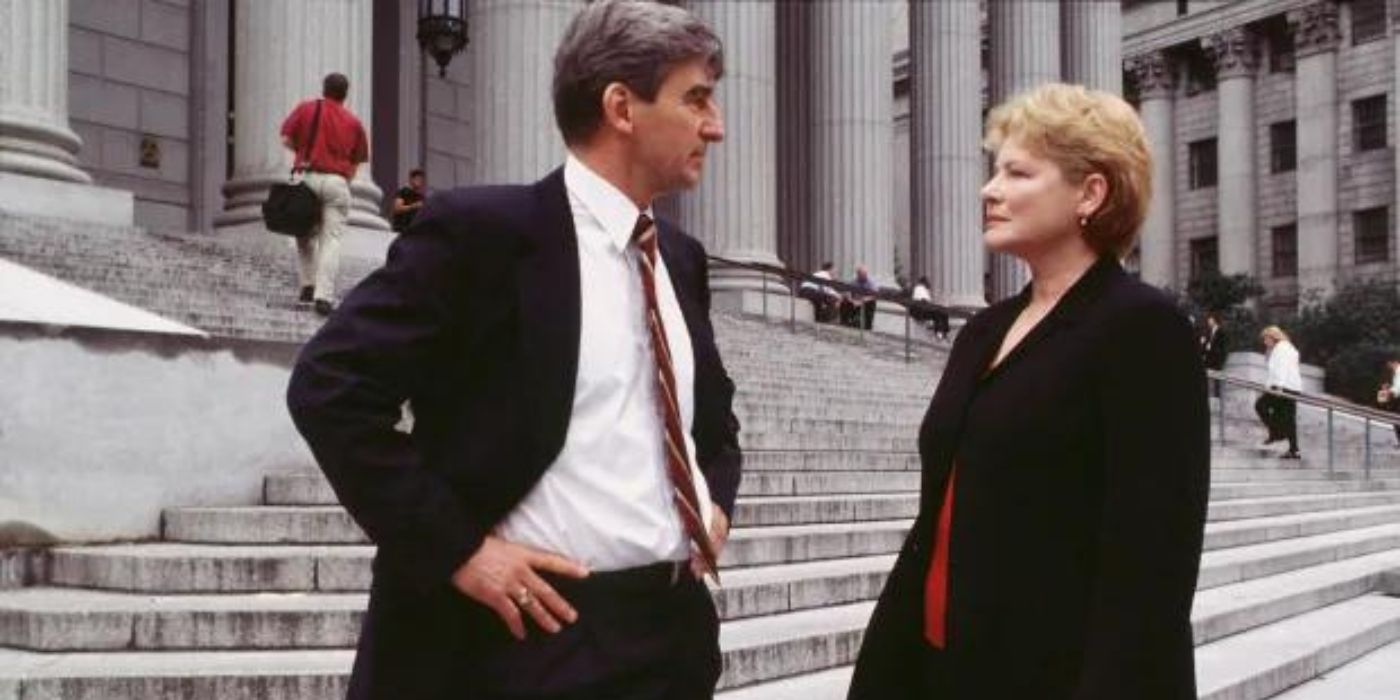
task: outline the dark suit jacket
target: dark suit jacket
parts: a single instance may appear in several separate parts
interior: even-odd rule
[[[1203,354],[1205,367],[1214,370],[1220,370],[1224,368],[1228,357],[1229,349],[1229,342],[1227,334],[1224,328],[1218,328],[1212,339],[1208,328],[1203,338]]]
[[[945,697],[965,699],[1186,700],[1195,698],[1192,634],[1189,619],[1202,545],[1210,475],[1206,386],[1192,328],[1166,296],[1126,275],[1114,260],[1096,263],[996,369],[982,377],[1029,294],[996,304],[975,317],[959,335],[922,427],[919,441],[923,473],[920,514],[890,576],[864,640],[849,697],[859,700],[921,698],[921,675],[937,668],[935,684],[952,689]],[[924,585],[932,553],[933,531],[950,470],[958,464],[951,534],[946,652],[935,652],[923,641]]]
[[[580,340],[580,275],[576,236],[561,169],[533,185],[466,188],[436,194],[389,251],[386,264],[356,287],[299,356],[287,393],[290,412],[342,503],[378,546],[370,604],[352,681],[351,697],[463,697],[464,665],[477,651],[508,642],[504,626],[486,609],[451,588],[450,575],[475,552],[486,534],[525,497],[561,450],[571,415]],[[659,244],[692,339],[695,361],[695,408],[693,430],[697,460],[717,505],[731,514],[739,482],[741,458],[731,406],[734,388],[721,362],[710,323],[706,257],[701,244],[662,221]],[[411,436],[394,430],[403,401],[410,400],[416,421]]]

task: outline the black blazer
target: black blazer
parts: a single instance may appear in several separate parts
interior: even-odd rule
[[[1213,338],[1208,328],[1202,337],[1204,366],[1208,369],[1222,370],[1226,363],[1229,351],[1229,340],[1224,327],[1217,329]]]
[[[463,188],[435,195],[389,251],[386,264],[358,285],[303,350],[293,371],[287,397],[291,415],[341,502],[378,547],[370,604],[352,680],[352,697],[465,697],[459,672],[472,652],[509,641],[504,627],[491,612],[452,589],[449,577],[479,546],[485,535],[524,498],[562,449],[571,414],[580,342],[580,276],[576,236],[561,169],[533,185]],[[661,221],[659,245],[692,339],[695,362],[694,436],[697,460],[717,505],[732,514],[741,468],[737,421],[731,410],[734,387],[721,362],[710,321],[706,255],[700,243]],[[395,430],[403,401],[410,400],[416,422],[411,436]]]
[[[924,682],[948,689],[945,697],[1101,700],[1195,700],[1192,630],[1189,619],[1202,546],[1209,480],[1209,428],[1204,375],[1192,327],[1166,296],[1127,275],[1114,260],[1094,265],[998,367],[984,377],[1011,324],[1029,300],[1028,290],[977,315],[959,335],[923,423],[919,441],[923,473],[920,514],[886,585],[865,637],[849,695],[854,700],[922,699]],[[933,528],[951,468],[958,464],[951,534],[946,652],[936,652],[923,641],[924,585],[932,554]]]

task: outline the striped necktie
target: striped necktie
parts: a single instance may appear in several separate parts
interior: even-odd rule
[[[710,573],[718,581],[717,556],[701,515],[696,486],[690,467],[682,424],[670,347],[658,303],[655,268],[658,254],[657,231],[655,224],[648,216],[641,214],[634,229],[633,240],[640,252],[640,267],[646,305],[646,317],[656,369],[656,392],[660,415],[663,420],[666,468],[671,482],[673,500],[688,537],[701,555]]]

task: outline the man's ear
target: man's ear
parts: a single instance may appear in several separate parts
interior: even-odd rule
[[[602,95],[603,119],[604,123],[621,133],[630,135],[634,132],[633,109],[635,96],[626,86],[619,82],[613,82],[606,86]]]

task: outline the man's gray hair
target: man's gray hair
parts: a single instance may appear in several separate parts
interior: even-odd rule
[[[609,84],[619,82],[647,102],[654,101],[664,79],[677,64],[698,58],[705,60],[716,80],[723,74],[723,51],[719,37],[702,21],[680,7],[642,0],[600,0],[587,6],[576,15],[569,26],[555,56],[555,71],[552,91],[556,121],[566,143],[573,144],[588,140],[603,121],[602,94]]]

